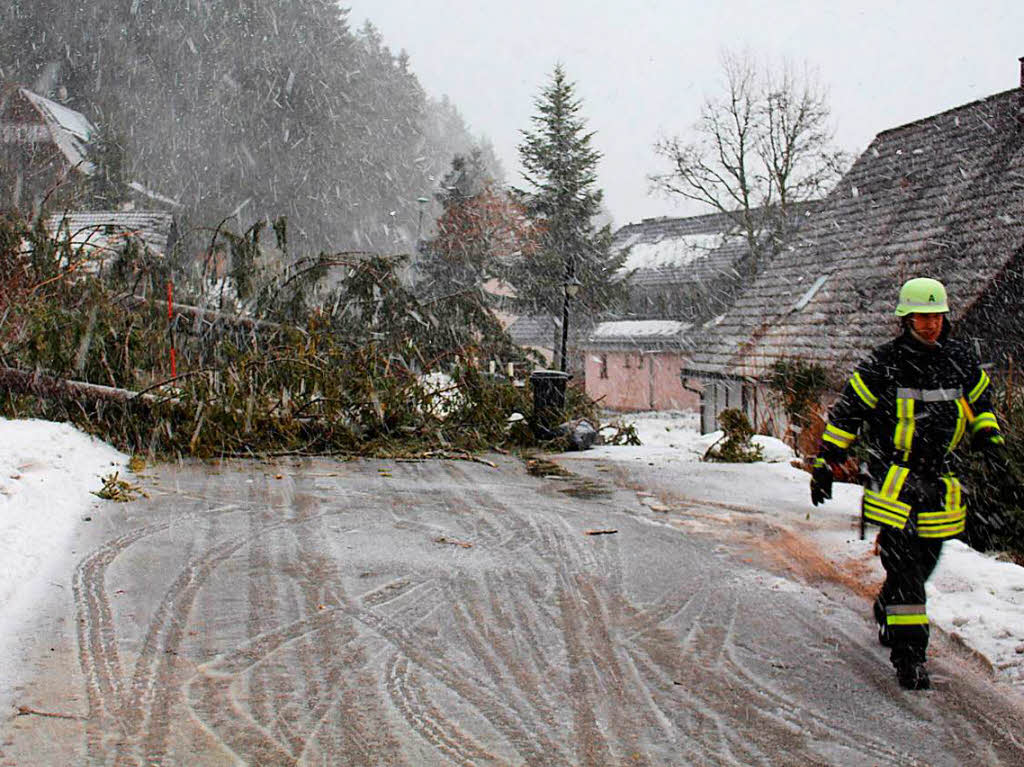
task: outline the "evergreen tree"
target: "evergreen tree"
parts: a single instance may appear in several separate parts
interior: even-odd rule
[[[349,28],[347,11],[331,0],[98,0],[70,3],[65,0],[11,0],[0,3],[0,78],[36,89],[83,113],[101,130],[106,168],[96,193],[113,205],[117,180],[136,181],[183,204],[179,211],[186,250],[201,250],[222,218],[235,232],[286,215],[293,254],[354,249],[394,252],[409,249],[415,238],[420,211],[417,199],[435,187],[454,152],[466,152],[473,140],[455,107],[433,103],[423,91],[404,54],[392,54],[372,25],[357,33]]]
[[[579,281],[579,293],[573,301],[572,321],[578,322],[607,313],[622,296],[624,285],[614,277],[626,257],[611,253],[612,234],[608,225],[598,229],[593,221],[601,212],[602,191],[596,187],[596,170],[601,154],[591,146],[592,132],[587,132],[585,120],[580,116],[581,103],[560,64],[536,101],[537,114],[532,117],[534,131],[522,131],[524,138],[519,150],[528,189],[516,191],[539,231],[540,248],[520,261],[508,276],[523,310],[561,317],[567,281]]]

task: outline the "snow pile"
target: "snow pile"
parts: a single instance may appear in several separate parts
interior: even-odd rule
[[[452,415],[466,405],[466,400],[452,377],[442,372],[434,372],[419,376],[418,381],[420,387],[427,399],[427,409],[430,414],[442,420]]]
[[[763,448],[766,461],[755,464],[702,463],[701,458],[722,433],[699,434],[699,416],[691,413],[651,412],[617,417],[620,422],[634,425],[642,446],[601,446],[583,454],[588,458],[642,463],[650,467],[675,469],[657,474],[672,487],[685,490],[686,495],[759,508],[771,514],[774,523],[797,530],[815,541],[824,555],[840,566],[870,564],[873,578],[879,583],[885,575],[878,558],[871,554],[876,527],[869,527],[863,542],[855,533],[860,507],[861,488],[851,484],[836,484],[832,499],[822,506],[812,507],[809,497],[809,475],[789,464],[795,455],[787,445],[771,437],[755,436],[753,440]],[[1024,568],[975,551],[958,540],[946,542],[941,559],[927,585],[928,611],[931,622],[984,657],[1007,681],[1024,682]]]
[[[124,454],[68,425],[38,420],[13,421],[0,419],[0,629],[33,605],[52,567],[64,563],[63,556],[73,529],[99,500],[93,493],[103,487],[102,477],[123,469],[128,459]]]

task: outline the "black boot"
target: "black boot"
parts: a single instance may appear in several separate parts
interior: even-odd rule
[[[902,688],[913,690],[922,690],[930,688],[930,681],[928,673],[923,664],[912,660],[902,660],[894,664],[896,671],[898,681]]]
[[[873,612],[875,621],[878,627],[878,641],[881,646],[891,648],[893,643],[888,629],[887,620],[885,609],[881,602],[881,596],[875,598],[873,605]]]

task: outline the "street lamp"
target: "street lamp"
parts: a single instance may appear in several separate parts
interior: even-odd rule
[[[567,341],[569,317],[569,306],[571,299],[575,298],[578,294],[582,284],[575,276],[572,270],[571,261],[567,266],[567,272],[565,281],[563,285],[564,292],[563,297],[562,330],[560,357],[560,368],[561,372],[566,372],[567,368]]]

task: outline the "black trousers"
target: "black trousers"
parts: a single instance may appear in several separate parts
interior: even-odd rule
[[[941,553],[943,539],[919,538],[916,533],[889,527],[882,527],[879,537],[880,556],[886,577],[877,601],[884,614],[880,617],[876,609],[876,618],[884,619],[886,615],[906,616],[924,612],[926,601],[925,583],[932,573]],[[929,637],[928,623],[890,623],[887,628],[891,644],[891,661],[895,664],[905,661],[924,663]]]

